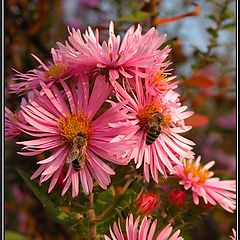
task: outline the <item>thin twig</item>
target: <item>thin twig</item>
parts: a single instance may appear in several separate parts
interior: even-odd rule
[[[112,209],[112,208],[119,199],[125,192],[128,188],[131,183],[132,183],[133,179],[134,178],[129,178],[131,179],[128,179],[126,183],[124,185],[119,193],[112,201],[109,205],[110,206],[106,208],[105,211],[104,211],[98,216],[96,218],[97,221],[101,221]]]

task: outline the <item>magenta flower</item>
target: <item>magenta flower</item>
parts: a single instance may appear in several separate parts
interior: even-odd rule
[[[19,128],[17,123],[21,123],[26,124],[26,122],[22,115],[21,111],[19,111],[15,113],[12,112],[9,108],[5,107],[5,138],[8,140],[12,139],[22,134],[22,130]],[[23,97],[21,104],[22,106],[26,105],[26,101]]]
[[[192,158],[194,153],[190,150],[193,148],[189,145],[194,145],[193,142],[179,135],[181,133],[188,131],[192,127],[184,125],[184,119],[194,114],[190,111],[184,112],[187,108],[186,106],[181,106],[178,96],[179,96],[176,92],[170,91],[165,95],[163,96],[159,94],[155,96],[150,95],[148,89],[148,82],[146,79],[146,88],[144,91],[144,87],[139,79],[137,79],[135,89],[136,93],[133,92],[129,94],[116,82],[115,87],[119,101],[122,102],[126,102],[125,107],[128,111],[129,116],[139,127],[139,131],[136,132],[135,137],[139,140],[129,153],[129,158],[134,160],[137,169],[143,164],[144,172],[144,176],[147,182],[149,182],[149,169],[155,182],[158,182],[158,171],[166,177],[167,175],[167,170],[170,174],[174,173],[173,165],[178,164],[182,164],[178,157],[181,156]],[[150,126],[155,124],[157,125],[150,128]]]
[[[191,189],[192,191],[194,204],[199,205],[199,197],[202,197],[206,205],[209,201],[209,203],[213,205],[219,204],[222,207],[229,212],[233,212],[236,208],[235,204],[236,180],[221,180],[216,177],[213,178],[214,173],[208,170],[214,165],[214,161],[209,162],[205,166],[201,166],[200,163],[201,158],[199,155],[196,160],[197,161],[183,159],[183,166],[178,165],[174,167],[175,173],[176,176],[181,179],[179,184],[184,186],[185,190]]]
[[[104,190],[111,183],[110,176],[115,174],[114,170],[105,163],[104,160],[117,164],[124,165],[130,161],[122,156],[132,144],[133,140],[120,141],[122,143],[110,143],[111,139],[128,131],[132,132],[136,131],[136,126],[125,123],[126,116],[123,111],[120,111],[120,105],[110,108],[97,118],[96,114],[110,94],[112,87],[103,80],[97,79],[92,90],[91,95],[89,95],[89,84],[86,76],[81,76],[78,81],[76,86],[76,82],[71,82],[69,87],[64,80],[60,80],[62,91],[54,84],[50,87],[41,82],[42,92],[34,91],[34,95],[27,106],[22,108],[22,114],[24,118],[30,125],[22,124],[18,124],[21,130],[26,133],[35,138],[34,140],[24,141],[17,143],[26,146],[22,149],[28,151],[18,153],[29,157],[30,156],[51,151],[50,156],[45,159],[38,162],[41,165],[31,178],[34,179],[41,174],[40,183],[52,178],[49,188],[49,192],[54,188],[64,168],[68,169],[64,180],[65,185],[62,191],[62,196],[72,184],[72,197],[78,196],[79,190],[79,180],[85,193],[88,194],[92,191],[93,186],[92,175]],[[113,124],[114,128],[109,126]]]
[[[139,24],[136,30],[134,26],[130,27],[123,38],[122,43],[120,36],[115,36],[113,22],[110,22],[109,31],[109,37],[108,42],[99,43],[99,33],[97,28],[94,35],[93,30],[89,27],[85,34],[81,34],[80,30],[72,29],[68,38],[69,42],[65,45],[58,43],[60,50],[60,52],[65,60],[69,63],[69,67],[74,68],[78,73],[79,69],[91,70],[91,72],[99,72],[110,77],[110,80],[114,80],[118,79],[120,75],[126,78],[132,78],[135,73],[137,73],[141,76],[146,76],[144,70],[154,65],[159,68],[168,66],[169,62],[164,62],[170,50],[168,46],[161,50],[158,49],[164,41],[167,35],[159,35],[158,31],[154,28],[151,28],[148,32],[142,35],[142,28]]]
[[[50,86],[53,83],[58,80],[63,79],[70,78],[71,76],[70,72],[68,70],[65,63],[63,61],[62,57],[56,50],[52,48],[51,51],[52,55],[53,63],[50,63],[48,66],[44,64],[41,60],[34,55],[31,55],[40,63],[39,70],[35,69],[29,71],[25,74],[22,73],[15,70],[17,73],[15,79],[14,77],[15,83],[10,86],[11,93],[15,93],[20,94],[24,92],[25,91],[31,90],[40,87],[40,83],[41,81]]]
[[[155,233],[155,231],[157,224],[157,220],[154,220],[152,224],[150,219],[146,217],[142,220],[141,224],[139,229],[138,230],[140,217],[139,215],[135,221],[134,222],[133,216],[131,213],[130,215],[126,220],[126,224],[125,228],[126,234],[122,232],[121,226],[120,225],[120,221],[118,221],[118,225],[115,221],[112,229],[110,226],[110,230],[111,238],[107,237],[109,236],[104,235],[105,239],[106,240],[137,240],[135,239],[143,240],[147,239],[150,240],[154,239],[159,240],[183,240],[183,238],[179,236],[180,232],[180,230],[178,230],[170,237],[171,234],[173,229],[171,225],[172,224],[169,224],[159,233],[157,237],[153,238]]]

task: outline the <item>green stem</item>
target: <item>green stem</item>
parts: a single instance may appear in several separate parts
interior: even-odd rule
[[[101,221],[106,215],[112,211],[112,209],[116,203],[118,201],[128,188],[132,182],[134,180],[131,178],[129,179],[128,179],[119,193],[112,201],[109,205],[109,207],[108,207],[98,216],[96,218],[97,221]]]

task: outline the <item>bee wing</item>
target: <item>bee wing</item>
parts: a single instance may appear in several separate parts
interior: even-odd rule
[[[77,148],[73,147],[74,148],[70,148],[72,149],[70,150],[68,155],[66,159],[66,163],[71,163],[73,161],[78,158],[79,154],[79,152]]]
[[[80,150],[80,154],[78,156],[78,161],[81,167],[85,164],[86,158],[86,147],[84,146],[82,146]]]

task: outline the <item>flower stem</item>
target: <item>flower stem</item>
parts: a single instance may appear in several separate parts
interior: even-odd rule
[[[94,198],[93,193],[90,193],[89,196],[89,201],[88,210],[87,212],[90,223],[90,224],[91,230],[90,228],[91,239],[96,240],[97,236],[96,223],[96,217],[94,209]]]
[[[125,192],[128,188],[132,182],[133,180],[133,178],[129,178],[131,179],[128,179],[126,183],[124,185],[119,193],[112,201],[109,205],[110,206],[106,208],[105,211],[104,211],[98,216],[96,218],[97,221],[101,221],[108,213],[112,211],[112,209],[116,203]]]

